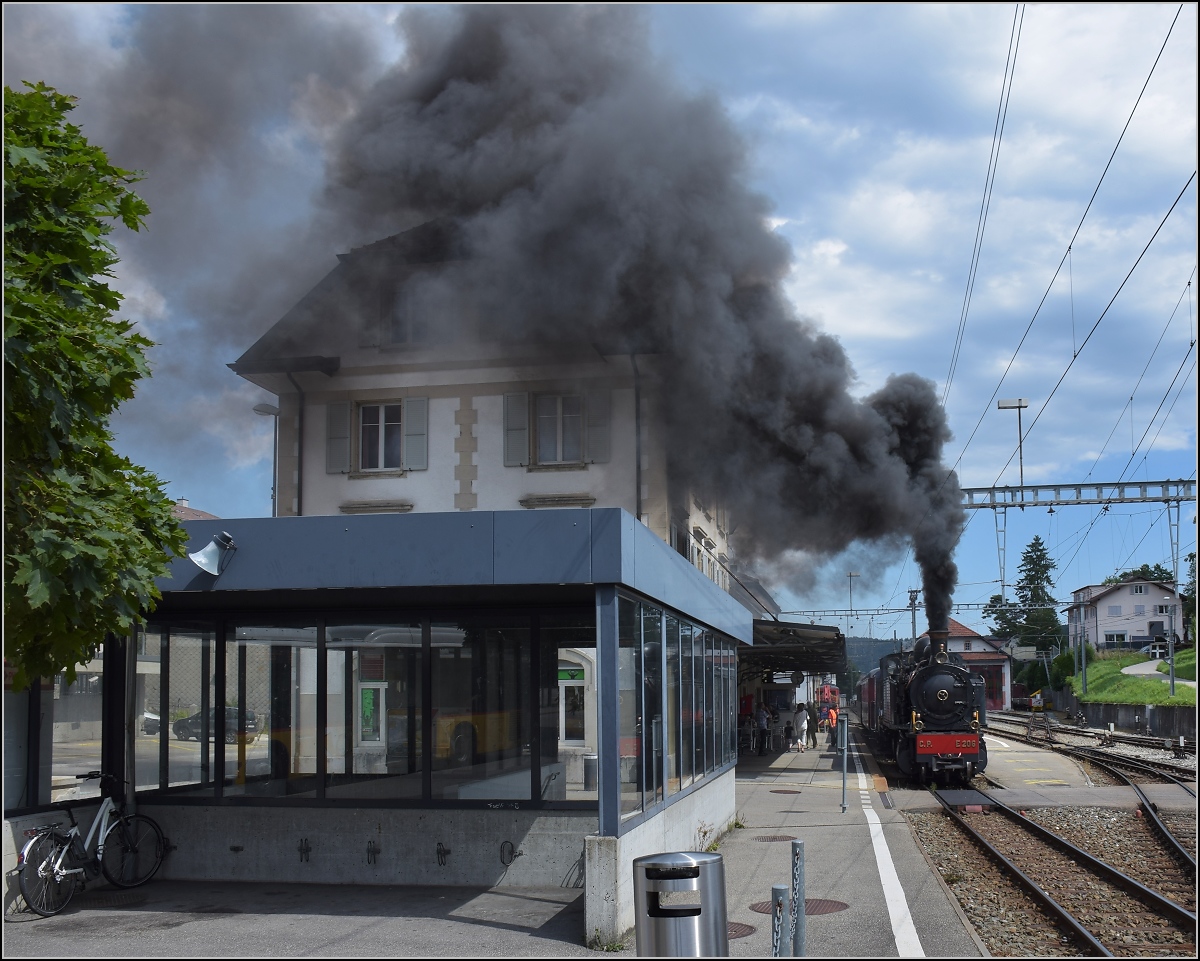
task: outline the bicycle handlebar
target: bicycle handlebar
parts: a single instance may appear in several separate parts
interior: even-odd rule
[[[102,777],[102,773],[99,771],[91,771],[85,774],[79,774],[75,775],[75,779],[97,779]]]

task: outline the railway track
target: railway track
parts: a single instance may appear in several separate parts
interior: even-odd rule
[[[1197,780],[1195,765],[1189,766],[1150,756],[1151,751],[1163,752],[1162,742],[1151,740],[1152,744],[1140,746],[1140,750],[1146,752],[1145,756],[1132,756],[1117,750],[1081,745],[1080,741],[1090,741],[1093,746],[1096,740],[1091,734],[1071,727],[1051,726],[1047,720],[1043,722],[1005,717],[999,718],[989,717],[989,733],[1017,740],[1072,756],[1081,761],[1100,765],[1107,769],[1117,768],[1129,776],[1116,778],[1118,783],[1133,781],[1140,783],[1174,783],[1195,798],[1196,792],[1185,783]]]
[[[1141,956],[1194,957],[1196,930],[1194,870],[1189,874],[1171,852],[1158,848],[1159,854],[1143,854],[1146,862],[1138,877],[1131,876],[982,792],[972,792],[985,801],[982,805],[954,805],[938,794],[944,809],[963,832],[1008,874],[1016,879],[1082,953],[1098,956]]]

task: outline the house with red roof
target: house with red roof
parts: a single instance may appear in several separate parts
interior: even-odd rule
[[[994,637],[983,636],[950,617],[949,625],[948,651],[959,656],[970,670],[985,677],[986,705],[988,710],[1011,710],[1012,659],[1006,648],[1006,639]]]

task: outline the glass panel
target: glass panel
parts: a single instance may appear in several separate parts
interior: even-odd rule
[[[726,763],[731,763],[736,760],[737,752],[737,687],[735,642],[726,639],[725,646],[726,680],[727,701],[726,716],[727,723],[726,740]]]
[[[559,416],[558,409],[559,397],[552,395],[541,395],[536,398],[536,422],[538,463],[553,463],[559,461],[558,437]]]
[[[542,798],[549,800],[597,800],[598,794],[599,761],[597,747],[596,706],[596,632],[594,607],[574,611],[545,613],[540,616],[540,637],[542,673],[540,699],[542,706],[541,739],[541,770]]]
[[[716,765],[715,757],[716,731],[719,722],[719,702],[718,691],[719,677],[715,667],[714,645],[715,641],[713,632],[705,630],[704,635],[705,709],[705,766],[706,774],[714,772]]]
[[[586,702],[583,685],[563,685],[561,693],[563,700],[563,739],[569,741],[583,741],[585,731],[584,714]]]
[[[679,626],[678,657],[680,667],[681,707],[681,734],[680,779],[681,787],[688,787],[693,782],[694,755],[695,696],[694,687],[694,675],[692,655],[692,624],[682,621]]]
[[[641,679],[640,634],[638,622],[637,602],[623,597],[618,597],[618,715],[620,808],[623,818],[642,810],[640,754],[641,736]]]
[[[704,633],[700,628],[693,625],[692,630],[693,709],[693,778],[698,781],[705,775],[705,681],[704,658]]]
[[[578,462],[582,460],[582,449],[583,422],[581,400],[581,396],[563,396],[562,401],[562,450],[561,459],[565,462]]]
[[[226,662],[226,705],[225,765],[225,795],[314,797],[317,747],[316,711],[317,667],[315,626],[262,625],[244,624],[231,628]],[[236,723],[237,731],[228,730]]]
[[[44,680],[41,692],[42,716],[52,716],[52,779],[43,765],[41,781],[50,786],[48,801],[56,802],[99,796],[99,780],[75,780],[74,775],[101,769],[101,740],[103,688],[102,662],[99,655],[94,661],[78,666],[75,681],[68,683],[65,673],[58,674],[49,685]],[[43,737],[42,750],[51,745]],[[43,788],[43,803],[47,798]]]
[[[644,685],[643,757],[645,761],[645,796],[644,803],[647,808],[663,799],[664,728],[662,710],[662,612],[658,608],[642,603],[641,609]]]
[[[401,455],[403,440],[401,425],[401,417],[402,405],[396,404],[384,406],[385,419],[384,432],[384,460],[383,467],[390,469],[398,469],[402,466]]]
[[[531,635],[528,617],[465,617],[455,622],[435,622],[431,627],[432,798],[529,799],[531,795],[530,664]]]
[[[679,769],[680,753],[679,749],[681,709],[679,648],[679,619],[668,614],[665,619],[665,639],[667,658],[666,746],[666,769],[665,773],[667,794],[674,794],[679,791],[681,778]]]
[[[162,771],[161,759],[162,745],[168,726],[163,724],[163,689],[161,668],[163,647],[167,639],[167,630],[161,626],[151,626],[137,631],[135,681],[133,696],[134,714],[134,790],[146,791],[159,788]]]
[[[197,793],[210,793],[212,783],[212,739],[214,735],[214,692],[213,651],[215,631],[209,626],[171,625],[168,640],[169,654],[167,704],[170,721],[167,780],[169,785],[198,785],[202,789]]]
[[[330,624],[326,630],[327,668],[326,798],[419,798],[423,797],[422,730],[423,717],[422,700],[423,656],[421,624],[416,620],[400,623]]]
[[[265,770],[267,762],[269,738],[265,737],[268,700],[266,691],[255,689],[249,676],[248,666],[252,660],[251,648],[244,644],[239,644],[233,633],[226,637],[225,652],[225,704],[222,746],[224,761],[224,794],[239,794],[246,781],[247,773],[252,764]]]
[[[32,796],[34,783],[29,764],[29,720],[30,698],[35,684],[39,684],[38,679],[33,679],[27,687],[19,691],[13,689],[13,676],[6,670],[3,699],[4,739],[4,791],[3,802],[5,810],[35,806],[49,801],[49,790],[45,791],[43,797]]]
[[[379,405],[373,405],[360,407],[361,426],[360,445],[360,469],[365,470],[377,469],[379,465]]]

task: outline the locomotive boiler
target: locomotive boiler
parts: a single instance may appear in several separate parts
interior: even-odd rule
[[[947,649],[948,631],[931,631],[928,637],[920,638],[913,650],[887,655],[880,660],[880,666],[858,682],[859,720],[875,739],[877,749],[895,761],[904,776],[920,782],[957,779],[965,782],[986,768],[987,756],[983,730],[986,726],[985,678],[970,671],[959,656]]]

